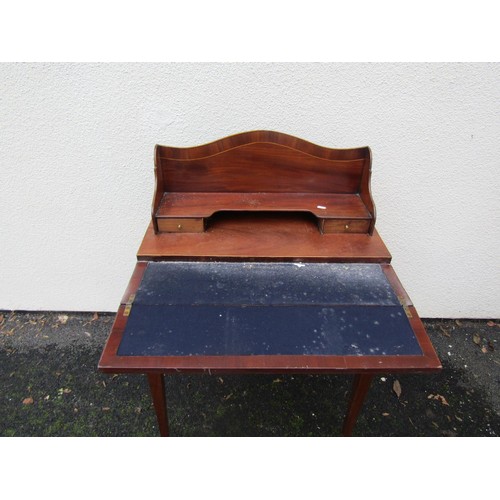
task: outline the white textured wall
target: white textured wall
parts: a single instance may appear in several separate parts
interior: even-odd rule
[[[0,309],[115,311],[134,264],[135,255],[149,220],[154,181],[153,148],[156,143],[187,147],[250,129],[270,129],[292,134],[321,145],[342,148],[369,145],[374,156],[372,188],[378,212],[377,227],[393,255],[393,264],[422,317],[500,317],[499,185],[500,171],[500,64],[190,64],[5,64],[0,64]]]

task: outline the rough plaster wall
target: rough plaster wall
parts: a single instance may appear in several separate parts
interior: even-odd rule
[[[153,149],[155,143],[186,146],[209,142],[223,136],[252,129],[269,129],[285,132],[331,148],[370,145],[374,156],[372,186],[378,213],[377,227],[393,255],[393,264],[422,317],[500,317],[499,222],[499,142],[500,64],[75,64],[55,64],[0,64],[0,125],[0,309],[115,311],[133,268],[136,253],[149,219],[154,182]]]

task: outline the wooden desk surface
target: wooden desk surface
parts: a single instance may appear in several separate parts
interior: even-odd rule
[[[148,227],[137,255],[138,260],[198,259],[277,260],[286,260],[346,262],[390,263],[391,255],[375,229],[373,235],[345,233],[321,234],[315,222],[305,214],[270,213],[253,213],[216,217],[204,233],[163,233],[155,234],[151,223]]]

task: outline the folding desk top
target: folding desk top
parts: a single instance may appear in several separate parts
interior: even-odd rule
[[[123,298],[99,364],[100,370],[113,373],[125,372],[296,373],[376,373],[433,371],[441,369],[441,365],[415,309],[390,264],[359,264],[312,263],[172,261],[162,262],[141,261],[137,265]]]
[[[423,355],[405,312],[379,264],[277,263],[150,262],[147,266],[136,294],[124,334],[117,352],[118,356],[195,356],[310,355],[364,356],[375,355]]]

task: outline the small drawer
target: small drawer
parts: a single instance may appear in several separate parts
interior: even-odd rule
[[[322,233],[369,233],[370,219],[356,219],[352,220],[338,219],[323,219]]]
[[[157,220],[159,232],[192,233],[204,232],[204,218],[158,218]]]

